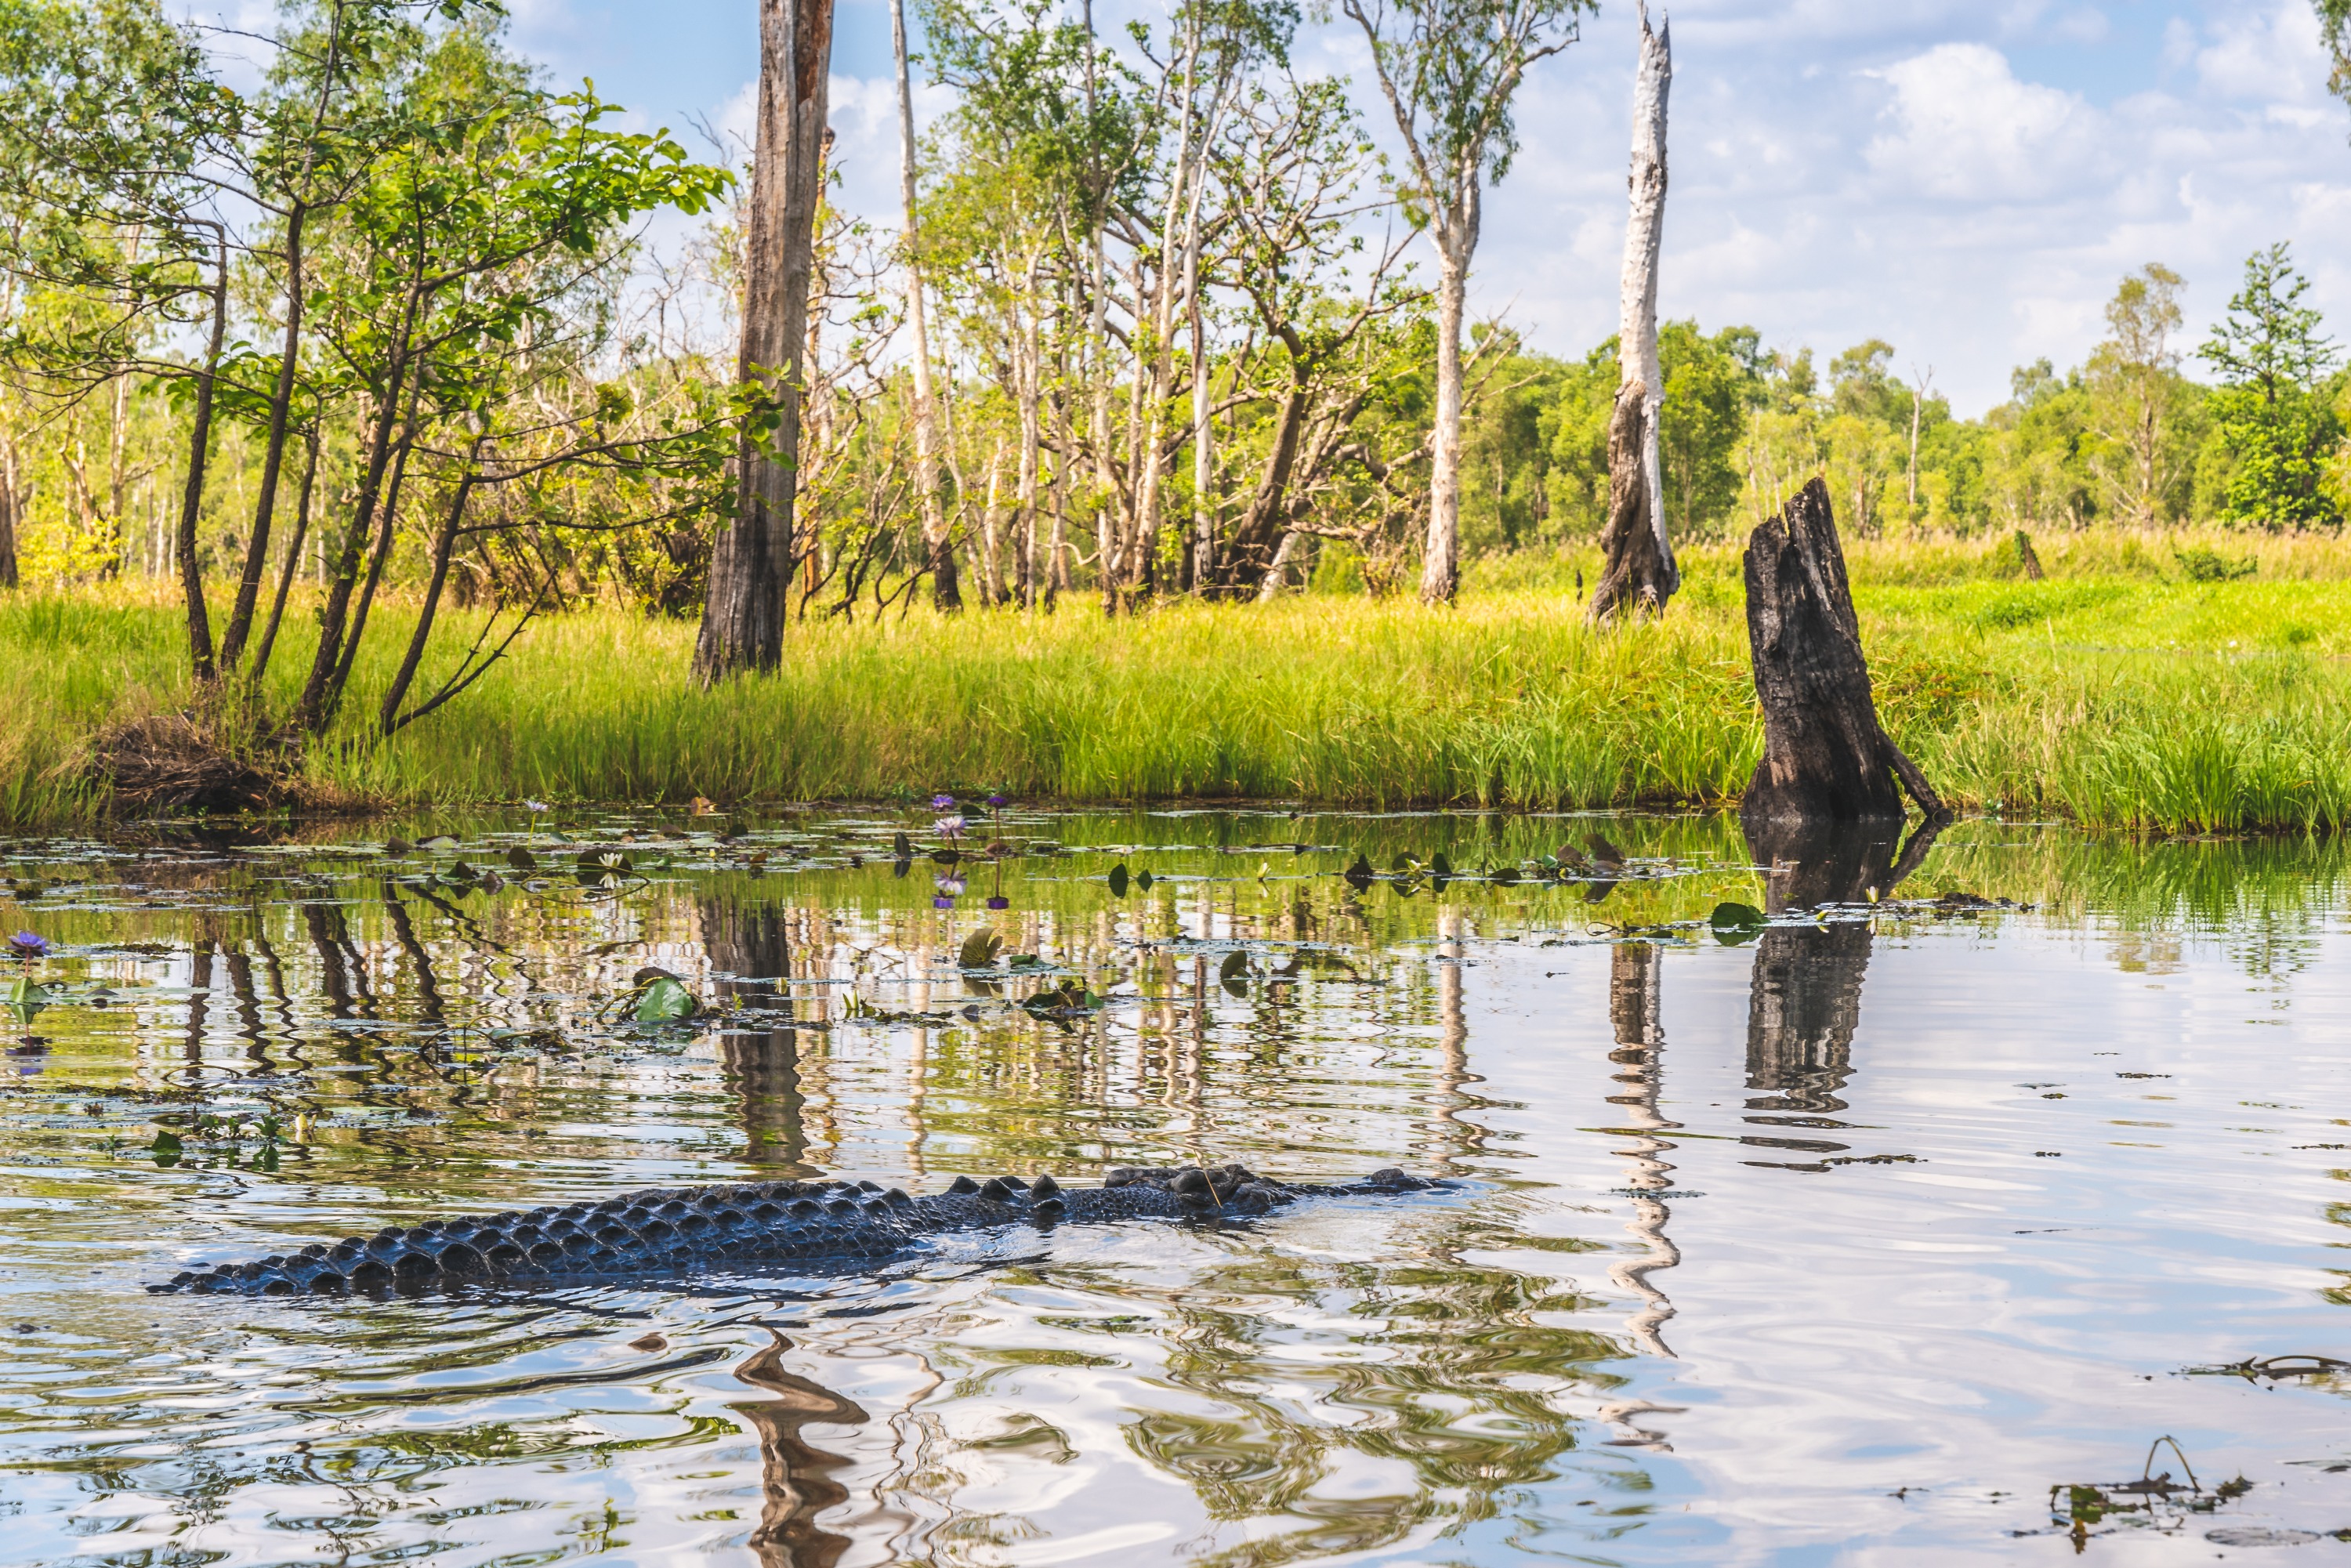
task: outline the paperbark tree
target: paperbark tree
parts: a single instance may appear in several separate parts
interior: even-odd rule
[[[780,664],[788,586],[798,547],[795,506],[799,449],[800,394],[816,213],[820,193],[833,0],[761,0],[761,77],[748,218],[738,379],[766,391],[767,414],[747,423],[739,447],[737,510],[715,540],[705,609],[695,657],[695,672],[706,684],[743,671],[772,669]]]
[[[1530,66],[1576,41],[1581,16],[1596,9],[1595,0],[1343,0],[1343,10],[1364,32],[1379,84],[1405,143],[1406,177],[1396,194],[1428,234],[1437,256],[1437,349],[1429,514],[1420,593],[1425,602],[1450,603],[1458,589],[1460,466],[1465,370],[1461,341],[1469,268],[1480,234],[1484,183],[1503,179],[1517,146],[1510,103]]]
[[[898,90],[908,324],[912,339],[915,478],[922,525],[936,607],[946,613],[961,610],[961,600],[956,565],[939,495],[937,423],[920,242],[917,162],[904,0],[890,0]]]
[[[1658,424],[1666,389],[1658,346],[1658,273],[1667,178],[1667,140],[1671,65],[1669,28],[1652,29],[1644,0],[1634,103],[1628,225],[1621,278],[1619,350],[1621,381],[1610,432],[1611,505],[1604,538],[1604,565],[1587,613],[1596,623],[1628,607],[1660,612],[1679,584],[1665,510]]]

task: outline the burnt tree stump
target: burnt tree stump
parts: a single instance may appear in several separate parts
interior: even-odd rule
[[[1754,529],[1744,555],[1744,576],[1754,679],[1765,722],[1765,750],[1741,806],[1744,823],[1899,822],[1905,816],[1904,788],[1930,820],[1942,821],[1949,814],[1925,776],[1886,734],[1876,713],[1828,491],[1815,476],[1781,512]]]

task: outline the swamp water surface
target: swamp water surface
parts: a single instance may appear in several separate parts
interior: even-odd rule
[[[0,925],[48,937],[38,1009],[0,1026],[0,1563],[1745,1563],[2334,1561],[2350,1552],[2351,1343],[2351,938],[2338,850],[2283,842],[2137,844],[1978,821],[1927,844],[1807,848],[1772,878],[1724,820],[1227,813],[1015,814],[972,829],[1021,852],[940,864],[928,813],[875,810],[692,820],[593,813],[395,824],[422,848],[393,857],[350,829],[0,843]],[[600,1197],[644,1184],[840,1174],[932,1191],[956,1176],[1197,1161],[1335,1178],[1388,1165],[1460,1179],[1452,1191],[1309,1203],[1243,1225],[1076,1227],[964,1237],[878,1271],[384,1301],[151,1296],[177,1270],[434,1217]],[[691,1022],[636,1022],[647,967],[674,975],[713,1011]],[[1623,866],[1551,881],[1540,857],[1600,831]],[[1707,917],[1725,901],[1779,910],[1768,926]]]

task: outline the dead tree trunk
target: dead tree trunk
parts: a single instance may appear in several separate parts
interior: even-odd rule
[[[1650,513],[1652,497],[1641,453],[1650,443],[1645,383],[1634,380],[1620,388],[1610,426],[1610,508],[1603,537],[1604,566],[1587,613],[1594,625],[1612,618],[1624,609],[1660,612],[1677,580],[1670,558],[1664,554],[1664,532],[1653,524]]]
[[[1604,545],[1608,558],[1588,613],[1595,624],[1628,607],[1659,612],[1679,585],[1664,509],[1658,425],[1665,389],[1658,346],[1657,314],[1658,274],[1667,179],[1667,132],[1671,67],[1669,29],[1652,31],[1644,1],[1641,9],[1640,60],[1636,74],[1629,186],[1630,206],[1620,291],[1620,391],[1610,433],[1611,511]]]
[[[1742,821],[1752,832],[1761,824],[1899,822],[1904,814],[1901,790],[1905,788],[1932,821],[1949,814],[1922,773],[1886,734],[1877,716],[1827,488],[1816,476],[1782,510],[1754,530],[1744,556],[1747,610],[1755,682],[1765,724],[1765,751],[1742,805]]]
[[[772,669],[780,663],[788,592],[796,548],[795,508],[800,436],[801,383],[816,214],[820,191],[833,0],[760,0],[761,65],[758,116],[746,245],[746,277],[738,379],[765,388],[778,422],[763,441],[747,424],[738,450],[737,507],[715,541],[705,610],[694,660],[695,674],[705,683],[742,671]]]

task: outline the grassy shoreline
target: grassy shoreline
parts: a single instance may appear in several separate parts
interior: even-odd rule
[[[1109,622],[1083,602],[1036,620],[1005,612],[799,626],[781,673],[701,691],[686,674],[694,627],[599,609],[543,622],[475,691],[386,745],[365,724],[408,624],[403,605],[381,609],[344,722],[304,759],[307,778],[326,791],[402,807],[538,798],[653,802],[876,799],[995,785],[1027,798],[1075,800],[1297,799],[1369,808],[1437,804],[1543,808],[1729,802],[1743,789],[1760,749],[1734,549],[1691,551],[1685,591],[1663,622],[1593,633],[1563,585],[1573,561],[1484,574],[1454,611],[1312,595],[1266,606],[1169,605],[1134,621]],[[2202,583],[2163,573],[2164,552],[2042,547],[2051,580],[2022,582],[1999,549],[1862,545],[1852,551],[1855,594],[1886,724],[1955,805],[2152,831],[2333,831],[2351,824],[2351,548],[2328,540],[2267,546],[2255,579]],[[181,629],[170,602],[140,589],[0,596],[0,818],[16,825],[86,819],[103,810],[78,761],[100,727],[187,701]],[[282,711],[308,663],[307,637],[288,637],[265,700]]]

